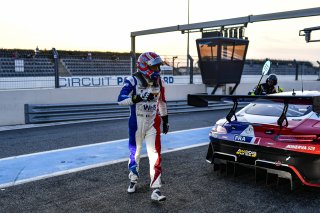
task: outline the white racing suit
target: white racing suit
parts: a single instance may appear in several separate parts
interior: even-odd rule
[[[163,86],[163,82],[159,77],[160,85],[155,85],[143,84],[141,80],[135,76],[130,76],[125,81],[118,98],[118,105],[130,105],[129,132],[129,145],[130,155],[128,165],[130,171],[129,178],[131,182],[137,183],[139,175],[139,164],[142,145],[144,138],[145,140],[149,161],[151,182],[150,183],[151,188],[161,188],[161,142],[160,138],[161,130],[160,128],[161,124],[161,117],[167,115],[167,106],[165,96],[165,89]],[[150,101],[142,101],[135,104],[132,101],[132,95],[138,95],[143,96],[148,93],[153,93],[154,99]]]

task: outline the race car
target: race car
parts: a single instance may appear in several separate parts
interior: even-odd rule
[[[263,96],[235,95],[212,95],[200,94],[188,95],[188,104],[194,106],[206,106],[209,101],[233,101],[233,107],[224,119],[221,119],[216,122],[209,134],[210,141],[206,158],[208,162],[214,164],[214,170],[228,169],[231,166],[232,173],[244,166],[245,167],[254,168],[256,176],[264,172],[267,178],[273,176],[290,180],[291,189],[294,188],[297,182],[309,186],[320,187],[320,92],[316,91],[310,91],[298,92],[292,91]],[[247,102],[250,103],[237,112],[237,107],[239,102]]]

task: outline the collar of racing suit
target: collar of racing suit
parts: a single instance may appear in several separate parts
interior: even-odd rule
[[[159,77],[157,81],[150,82],[149,79],[146,78],[142,73],[138,72],[134,73],[133,75],[139,79],[143,87],[148,87],[150,84],[155,87],[159,85],[160,85],[160,87],[162,86],[161,81],[161,77]]]

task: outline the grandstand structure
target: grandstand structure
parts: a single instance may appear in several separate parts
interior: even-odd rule
[[[62,50],[64,51],[58,51],[59,55],[59,76],[80,76],[103,75],[130,75],[130,53],[97,52],[69,51]],[[11,49],[0,49],[0,77],[14,77],[37,76],[54,76],[54,63],[52,51],[45,50],[37,52],[33,50]]]
[[[35,59],[27,58],[22,59],[4,58],[0,58],[0,76],[2,77],[6,77],[39,76],[53,76],[54,74],[54,64],[47,58],[39,58]]]
[[[130,63],[130,59],[119,60],[101,59],[94,59],[86,60],[88,59],[67,58],[63,58],[59,60],[62,63],[63,67],[64,73],[68,73],[69,76],[76,75],[80,76],[103,75],[129,75],[131,70]]]
[[[319,68],[314,66],[313,65],[312,63],[308,61],[284,60],[271,59],[269,60],[273,63],[271,65],[271,69],[270,73],[274,73],[278,75],[296,75],[297,73],[305,75],[317,75],[319,71]],[[247,59],[244,66],[243,73],[245,75],[259,75],[261,74],[261,70],[265,61],[263,60],[257,60]]]
[[[62,50],[58,50],[58,77],[68,77],[81,76],[85,77],[94,76],[129,76],[131,73],[131,53],[104,52],[72,51]],[[55,73],[55,62],[52,50],[37,50],[23,49],[0,49],[0,85],[4,82],[8,84],[8,81],[16,82],[24,77],[31,81],[39,77],[47,82],[54,81]],[[271,72],[280,75],[305,75],[317,75],[320,69],[314,66],[311,62],[306,61],[284,60],[269,59],[272,61]],[[162,56],[167,66],[171,68],[162,71],[162,74],[176,76],[189,75],[190,73],[187,69],[187,60],[185,56]],[[260,75],[265,60],[247,59],[244,66],[243,75]],[[193,75],[200,75],[200,70],[198,66],[198,59],[194,56]],[[137,52],[136,58],[140,55]],[[1,89],[6,89],[4,85]],[[45,87],[53,87],[49,85]],[[24,88],[31,88],[29,86]],[[40,81],[38,79],[34,81]]]

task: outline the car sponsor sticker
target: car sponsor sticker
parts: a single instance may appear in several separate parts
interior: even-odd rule
[[[315,151],[315,147],[313,146],[299,145],[288,145],[284,148],[291,149],[295,149],[304,150]]]
[[[236,153],[238,155],[244,156],[251,157],[255,158],[257,155],[256,151],[252,151],[243,149],[238,149]]]
[[[253,137],[246,136],[236,135],[234,137],[234,141],[239,142],[250,143],[251,142]]]

